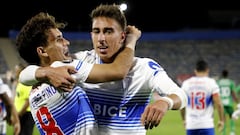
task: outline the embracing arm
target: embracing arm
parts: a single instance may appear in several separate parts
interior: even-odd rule
[[[30,65],[21,71],[21,72],[19,76],[19,81],[25,85],[30,86],[31,86],[39,82],[46,82],[50,83],[57,88],[59,88],[63,85],[69,85],[69,86],[74,83],[75,83],[75,79],[69,74],[71,73],[75,73],[77,72],[73,66],[69,66],[53,67],[41,67],[34,65]],[[71,89],[72,86],[68,88]]]
[[[137,41],[141,35],[141,31],[140,31],[136,28],[133,26],[128,26],[127,29],[127,35],[125,43],[126,47],[118,54],[113,62],[108,64],[95,64],[92,69],[86,81],[87,82],[93,82],[91,83],[110,81],[123,79],[127,74],[132,65],[134,54],[135,46]]]
[[[134,55],[135,46],[137,41],[140,37],[142,32],[133,26],[128,26],[127,31],[127,35],[125,43],[126,47],[118,54],[113,62],[114,63],[104,64],[94,64],[93,68],[92,69],[88,75],[86,82],[103,82],[115,80],[119,80],[124,78],[128,72],[132,64],[133,59]],[[62,86],[65,88],[68,87],[67,89],[70,90],[73,86],[76,80],[70,75],[78,72],[76,70],[73,66],[50,67],[42,67],[31,65],[24,69],[20,74],[19,81],[26,85],[31,85],[35,84],[40,81],[44,82],[48,82],[52,84],[54,86],[58,88]]]

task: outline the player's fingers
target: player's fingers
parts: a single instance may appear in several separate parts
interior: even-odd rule
[[[144,111],[141,116],[141,121],[143,125],[145,123],[146,117],[148,114],[148,110],[149,112],[148,105],[144,110]]]
[[[67,66],[68,70],[69,73],[72,74],[77,73],[77,70],[72,66]]]
[[[76,79],[73,77],[68,77],[70,78],[66,78],[67,82],[67,85],[72,86],[70,85],[75,85],[76,83]]]
[[[144,125],[145,129],[147,130],[149,127],[149,123],[146,122]]]
[[[150,105],[148,113],[145,120],[145,125],[146,123],[145,129],[152,129],[154,125],[154,118],[155,110],[153,107],[152,109]]]
[[[149,124],[149,129],[152,129],[154,126],[154,124],[152,123]]]
[[[152,109],[152,115],[149,119],[150,121],[149,124],[150,122],[149,127],[151,129],[154,127],[158,126],[159,123],[161,118],[161,114],[157,111],[158,110]]]
[[[148,116],[147,114],[146,119],[149,123],[150,122],[152,121],[156,110],[154,108],[150,108],[148,112]]]
[[[157,127],[160,123],[164,115],[163,113],[159,113],[157,116],[156,120],[155,121],[155,125],[153,126]]]
[[[72,90],[74,86],[75,85],[62,85],[58,88],[64,91],[71,92],[69,91],[73,91]]]
[[[149,129],[150,128],[151,129],[157,125],[158,121],[158,113],[154,112],[154,113],[151,120],[150,125]]]

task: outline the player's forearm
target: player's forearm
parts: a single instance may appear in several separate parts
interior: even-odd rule
[[[15,106],[13,104],[11,111],[11,125],[13,126],[14,134],[18,135],[20,131],[21,127],[19,117]]]
[[[22,70],[19,76],[19,81],[25,85],[31,86],[37,83],[38,81],[35,76],[35,73],[39,67],[40,66],[33,65],[29,65],[31,66],[27,66],[24,70]]]
[[[168,97],[173,101],[173,106],[171,110],[180,110],[186,107],[187,103],[187,96],[185,92],[175,84],[172,84],[172,87],[168,87],[171,89],[169,89],[169,93]]]
[[[134,51],[135,51],[135,47],[137,43],[138,37],[132,37],[131,41],[128,41],[125,46],[126,47],[132,49]],[[128,38],[128,40],[129,40],[129,39]]]
[[[119,79],[123,79],[127,74],[129,71],[131,67],[133,62],[134,52],[135,52],[134,50],[127,47],[125,47],[123,51],[120,53],[118,55],[115,59],[113,63],[113,67],[116,72],[117,70],[116,74],[119,74],[115,76],[119,76]]]
[[[125,42],[125,47],[122,52],[118,54],[113,63],[114,64],[114,68],[118,71],[120,71],[117,73],[119,73],[124,77],[126,76],[128,72],[132,65],[133,59],[135,52],[135,47],[137,43],[137,41],[140,37],[142,32],[133,26],[128,26],[127,29],[127,36]]]
[[[125,43],[126,47],[131,48],[133,50],[135,50],[135,47],[138,39],[139,39],[141,35],[141,31],[134,26],[132,26],[128,25],[126,29],[126,36]]]
[[[183,89],[179,88],[176,84],[175,87],[178,87],[174,90],[176,91],[169,92],[172,94],[170,96],[173,100],[174,101],[173,110],[180,110],[186,107],[187,103],[187,96]]]
[[[183,109],[186,105],[186,99],[184,94],[179,95],[179,92],[178,95],[174,94],[168,95],[167,98],[170,102],[169,101],[169,106],[170,108],[168,109],[173,110],[179,110]]]
[[[183,101],[186,99],[183,97],[175,94],[171,94],[167,96],[165,96],[163,97],[159,95],[155,95],[154,99],[155,101],[157,100],[161,100],[166,102],[167,104],[168,102],[168,109],[171,110],[182,110],[186,105],[186,101]]]
[[[157,84],[154,89],[165,95],[166,95],[172,100],[173,104],[173,110],[179,110],[185,107],[186,107],[187,101],[187,96],[183,89],[180,88],[167,74],[163,69],[162,71],[157,74],[153,81],[153,84]],[[160,83],[161,83],[161,85],[157,85]]]
[[[19,77],[19,81],[24,84],[30,86],[31,86],[39,82],[45,82],[52,83],[55,87],[59,87],[57,86],[55,86],[55,84],[53,80],[61,77],[61,75],[66,75],[64,74],[66,71],[69,77],[70,77],[70,73],[68,73],[69,69],[70,71],[70,67],[63,66],[62,65],[62,69],[57,70],[56,68],[48,66],[49,67],[41,67],[34,65],[29,65],[31,66],[27,66],[20,74]],[[74,68],[75,67],[71,67],[73,70]],[[70,79],[68,80],[74,80],[70,78]],[[57,80],[55,81],[59,81],[61,80]]]
[[[233,99],[236,103],[239,103],[240,102],[238,97],[237,97],[236,93],[232,91],[232,95]]]
[[[222,104],[217,104],[217,108],[219,117],[219,121],[225,122],[224,121],[224,109]]]
[[[19,117],[15,106],[13,104],[11,107],[11,115],[13,119],[13,125],[15,123],[19,123]]]
[[[185,108],[184,108],[180,110],[181,117],[184,122],[185,120]]]

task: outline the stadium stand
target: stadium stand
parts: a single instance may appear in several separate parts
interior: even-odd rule
[[[230,76],[237,82],[235,83],[240,83],[240,61],[239,63],[240,55],[240,31],[218,31],[211,32],[213,31],[202,32],[202,31],[198,33],[197,32],[161,33],[143,33],[142,37],[138,43],[136,52],[136,56],[145,57],[149,57],[154,59],[160,63],[167,71],[172,78],[176,78],[180,75],[192,74],[193,72],[195,61],[200,58],[205,59],[210,65],[211,72],[210,76],[217,78],[220,74],[223,69],[226,68],[230,70]],[[92,45],[90,39],[89,33],[66,33],[65,37],[71,41],[70,50],[72,52],[76,52],[80,50],[88,50],[92,49]],[[13,43],[17,32],[12,31],[9,36]]]

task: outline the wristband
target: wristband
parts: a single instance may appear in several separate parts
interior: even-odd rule
[[[168,97],[162,97],[158,100],[166,101],[168,104],[168,110],[171,110],[173,107],[174,103],[172,99]]]
[[[20,72],[19,79],[20,82],[26,85],[30,86],[35,84],[39,82],[36,78],[35,74],[37,69],[40,67],[35,65],[34,65],[30,65],[28,66]]]

